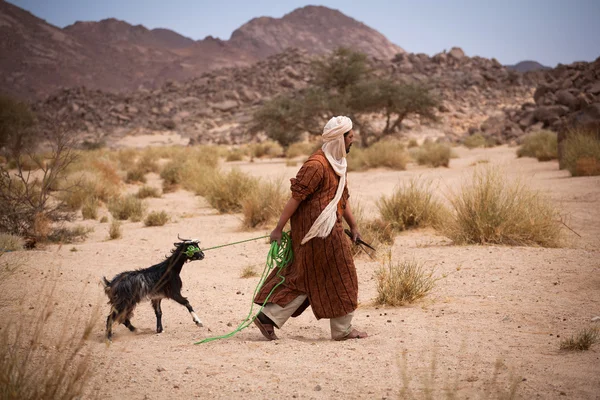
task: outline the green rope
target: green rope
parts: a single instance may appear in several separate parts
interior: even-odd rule
[[[193,344],[197,344],[206,343],[212,341],[231,337],[242,330],[248,327],[254,320],[259,312],[260,313],[277,287],[281,285],[286,280],[282,274],[283,269],[293,260],[293,253],[291,244],[291,240],[288,233],[283,231],[280,246],[276,241],[271,243],[264,270],[252,297],[252,301],[250,310],[247,316],[239,325],[235,330],[225,335],[207,338]],[[254,299],[263,286],[270,273],[273,268],[277,268],[277,276],[280,280],[272,289],[261,306],[256,315],[253,315]]]
[[[248,239],[236,242],[212,247],[208,248],[202,249],[202,251],[206,251],[219,248],[225,247],[233,245],[242,243],[256,240],[264,238],[269,237],[269,235],[265,235],[265,236],[258,237],[250,239]]]

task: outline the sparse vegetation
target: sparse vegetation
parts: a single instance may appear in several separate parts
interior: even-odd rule
[[[432,181],[413,179],[411,181],[396,188],[395,192],[389,197],[384,196],[379,199],[377,204],[382,220],[386,223],[390,224],[393,229],[398,232],[412,228],[432,226],[433,227],[440,227],[447,218],[448,214],[447,209],[433,196]]]
[[[258,276],[258,274],[255,269],[254,266],[246,266],[241,272],[240,277],[244,279],[256,277]]]
[[[360,233],[363,240],[368,243],[378,251],[384,245],[393,245],[395,233],[391,225],[380,219],[369,219],[365,216],[365,212],[360,202],[356,201],[351,198],[351,209]],[[352,246],[353,257],[363,252],[359,246]]]
[[[407,260],[400,262],[393,263],[390,255],[387,259],[376,273],[377,287],[377,294],[376,303],[379,304],[393,306],[400,306],[412,303],[428,294],[435,286],[437,279],[433,276],[434,270],[425,271],[424,265],[415,260]]]
[[[245,228],[255,228],[260,226],[264,226],[273,222],[278,218],[282,211],[288,196],[287,191],[283,188],[280,180],[278,181],[259,182],[241,201],[243,219],[242,223]]]
[[[509,181],[497,170],[490,168],[476,170],[473,175],[472,182],[463,186],[460,192],[451,198],[454,213],[450,219],[444,226],[444,231],[456,244],[494,244],[557,247],[561,244],[562,231],[560,225],[560,215],[547,199],[538,192],[530,190],[519,180]]]
[[[86,239],[89,233],[93,232],[93,228],[78,225],[73,227],[61,227],[53,229],[47,236],[47,240],[53,243],[62,243],[64,244],[78,242],[82,241]]]
[[[491,147],[494,145],[480,133],[475,133],[475,134],[468,136],[463,139],[463,143],[465,147],[471,149],[479,147]]]
[[[546,161],[553,160],[558,158],[558,150],[557,135],[555,132],[544,130],[529,134],[525,137],[521,146],[517,151],[517,157],[531,157],[536,158],[540,161]]]
[[[95,197],[87,197],[84,201],[81,208],[82,214],[83,219],[96,219],[98,215],[98,211],[99,203],[98,199]]]
[[[122,236],[121,222],[115,219],[113,219],[109,227],[109,239],[113,240],[121,238]]]
[[[577,351],[582,351],[589,350],[591,346],[599,342],[600,342],[600,330],[596,327],[589,327],[591,328],[586,328],[580,331],[575,335],[561,341],[560,346],[560,350]]]
[[[597,133],[591,130],[586,130],[582,128],[572,130],[564,141],[563,158],[564,167],[570,172],[572,176],[595,176],[600,175],[600,131]]]
[[[143,170],[136,167],[134,169],[127,171],[126,178],[126,182],[129,183],[146,183],[147,181],[145,176],[145,172]]]
[[[130,220],[133,222],[141,221],[144,215],[145,207],[144,202],[133,195],[127,195],[129,196],[119,197],[109,202],[108,207],[109,211],[115,219],[122,220]]]
[[[145,219],[144,222],[145,226],[162,226],[166,224],[168,222],[169,218],[168,214],[164,211],[154,211],[150,213],[149,213]]]

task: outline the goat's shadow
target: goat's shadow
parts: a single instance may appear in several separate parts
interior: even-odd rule
[[[127,328],[123,328],[123,330],[116,333],[114,328],[113,331],[113,341],[127,342],[133,340],[141,336],[159,335],[155,329],[147,328],[138,328],[133,332],[129,331]],[[95,336],[95,342],[100,343],[106,343],[106,336],[104,332]]]

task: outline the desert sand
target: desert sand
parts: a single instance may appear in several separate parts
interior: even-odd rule
[[[267,342],[253,325],[230,338],[194,346],[194,341],[231,332],[248,314],[258,278],[241,279],[240,272],[249,265],[262,272],[269,246],[265,239],[207,251],[204,260],[186,264],[182,272],[183,292],[205,324],[198,328],[185,308],[172,301],[163,301],[163,333],[155,334],[155,315],[149,303],[140,304],[132,321],[139,331],[131,333],[123,325],[115,326],[113,344],[106,346],[103,327],[108,310],[100,282],[102,275],[110,278],[121,271],[146,267],[161,261],[169,253],[178,236],[198,238],[206,248],[266,235],[272,229],[241,230],[240,215],[220,215],[202,198],[181,190],[147,202],[150,210],[166,210],[172,219],[163,227],[144,227],[143,223],[124,222],[122,239],[107,240],[108,225],[93,221],[76,221],[95,229],[84,242],[71,245],[47,245],[37,249],[4,254],[0,260],[18,262],[20,266],[2,282],[0,304],[4,321],[10,318],[25,319],[39,308],[41,288],[49,281],[55,283],[55,309],[48,328],[56,336],[88,319],[97,304],[101,308],[93,332],[84,349],[91,354],[92,377],[85,396],[107,399],[230,398],[273,399],[362,399],[417,398],[446,398],[447,391],[459,398],[497,398],[513,384],[517,384],[516,399],[600,399],[600,344],[582,352],[559,351],[560,341],[584,328],[600,324],[591,320],[600,313],[600,177],[573,178],[554,161],[541,163],[531,158],[516,159],[515,148],[503,146],[490,149],[455,149],[460,157],[452,160],[449,168],[430,169],[411,164],[406,171],[375,170],[348,173],[351,198],[360,201],[368,213],[374,214],[378,197],[391,194],[396,185],[413,177],[430,177],[438,184],[440,198],[457,189],[470,177],[478,161],[484,160],[511,178],[524,178],[529,186],[542,191],[568,216],[567,223],[579,236],[565,228],[566,247],[552,249],[531,247],[487,246],[457,246],[431,229],[410,231],[398,235],[391,250],[392,260],[416,259],[435,269],[435,276],[440,278],[432,292],[422,300],[404,307],[375,306],[376,288],[374,273],[382,264],[363,255],[355,258],[359,279],[359,304],[353,325],[371,335],[365,339],[342,342],[330,341],[328,320],[316,320],[310,309],[278,331],[279,341]],[[287,166],[283,159],[225,163],[223,169],[234,165],[255,176],[290,179],[301,165]],[[159,177],[151,174],[149,184],[160,187]]]

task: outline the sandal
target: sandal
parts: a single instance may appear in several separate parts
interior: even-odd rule
[[[277,340],[278,338],[275,333],[274,326],[274,325],[266,323],[261,322],[258,317],[255,317],[253,322],[257,326],[264,337],[271,341],[273,340]]]
[[[350,333],[346,334],[348,335],[333,340],[340,341],[344,341],[350,339],[358,339],[367,338],[368,336],[366,332],[360,332],[356,329],[352,329]]]

